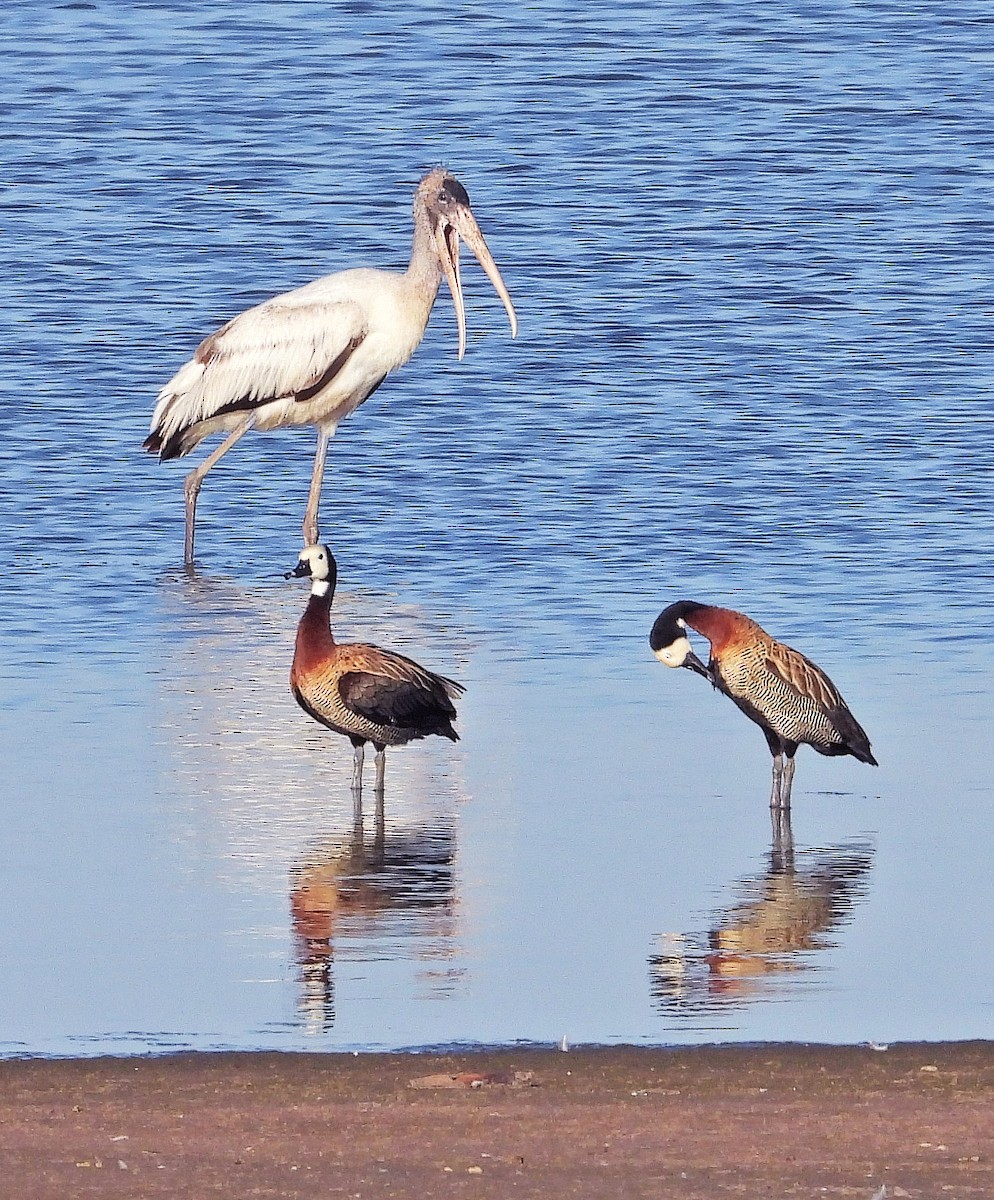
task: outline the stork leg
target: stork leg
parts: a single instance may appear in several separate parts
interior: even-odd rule
[[[319,540],[319,531],[318,516],[324,470],[329,442],[334,435],[337,425],[318,427],[318,441],[305,515],[302,528],[305,545],[315,545]]]
[[[186,518],[185,547],[185,564],[189,566],[193,564],[197,498],[204,478],[209,471],[236,443],[255,423],[255,414],[251,414],[197,467],[187,475],[184,485]]]
[[[377,746],[375,759],[376,773],[375,787],[378,801],[381,805],[384,792],[385,778],[385,747],[381,746]]]

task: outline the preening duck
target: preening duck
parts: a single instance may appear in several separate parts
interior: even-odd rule
[[[463,359],[466,341],[465,309],[459,272],[459,240],[461,236],[478,259],[505,306],[515,337],[518,323],[509,294],[473,214],[465,188],[442,167],[425,174],[414,195],[414,235],[410,262],[406,272],[359,268],[334,273],[243,312],[201,342],[194,355],[159,392],[144,449],[166,460],[185,455],[212,433],[225,433],[225,439],[185,480],[186,518],[185,561],[193,562],[197,498],[205,475],[249,429],[268,430],[285,426],[317,426],[318,444],[303,527],[304,541],[312,545],[319,540],[318,512],[327,446],[341,420],[361,405],[391,372],[408,361],[422,339],[444,274],[452,293],[458,326],[458,358]]]
[[[386,746],[399,746],[434,734],[458,741],[452,722],[457,714],[453,703],[465,690],[459,683],[428,671],[410,658],[366,643],[337,644],[330,628],[330,611],[337,581],[337,562],[326,544],[305,546],[296,567],[285,577],[311,577],[310,599],[298,627],[289,686],[302,709],[322,725],[350,739],[355,750],[352,790],[361,795],[364,744],[371,741],[376,751],[376,791],[383,792]]]
[[[773,758],[772,808],[789,808],[796,750],[803,743],[828,756],[850,755],[870,765],[877,765],[868,738],[828,676],[806,656],[770,636],[751,618],[732,610],[684,600],[670,605],[657,617],[648,639],[655,656],[668,667],[685,667],[705,676],[762,729]],[[710,641],[710,661],[706,667],[693,651],[687,632],[688,626]]]

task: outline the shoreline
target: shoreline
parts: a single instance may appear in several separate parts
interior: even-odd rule
[[[853,1043],[808,1041],[720,1041],[685,1043],[566,1042],[526,1041],[506,1043],[459,1042],[386,1048],[342,1045],[318,1050],[298,1047],[245,1049],[223,1046],[201,1048],[186,1046],[122,1051],[118,1053],[104,1049],[90,1054],[35,1051],[0,1051],[0,1069],[11,1063],[89,1063],[123,1061],[147,1062],[181,1058],[198,1059],[251,1059],[259,1057],[333,1059],[346,1057],[365,1059],[471,1058],[475,1056],[520,1054],[534,1055],[636,1053],[656,1055],[719,1051],[769,1052],[854,1052],[862,1050],[880,1053],[898,1050],[992,1046],[994,1052],[994,1038],[969,1037],[961,1039],[928,1038],[879,1042],[872,1039]]]
[[[994,1195],[994,1041],[895,1043],[888,1047],[775,1044],[676,1047],[484,1048],[446,1052],[202,1052],[64,1059],[25,1057],[0,1061],[0,1161],[8,1195],[31,1200],[80,1196],[422,1197],[440,1192],[461,1196],[670,1196],[696,1200],[725,1196],[969,1197]]]

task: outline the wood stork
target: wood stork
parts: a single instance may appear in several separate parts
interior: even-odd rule
[[[319,541],[318,513],[327,446],[340,421],[364,402],[392,371],[409,360],[422,339],[443,275],[452,293],[458,326],[458,358],[463,359],[466,342],[465,309],[459,270],[460,235],[477,258],[501,298],[516,337],[517,318],[504,282],[471,210],[466,189],[443,168],[435,168],[423,177],[414,195],[414,232],[410,264],[405,272],[360,268],[338,272],[277,296],[238,315],[201,342],[194,355],[159,392],[144,449],[165,460],[185,455],[211,434],[221,432],[227,436],[185,479],[186,523],[185,562],[193,562],[197,497],[205,475],[249,429],[268,430],[284,426],[316,425],[319,439],[303,526],[305,544]]]

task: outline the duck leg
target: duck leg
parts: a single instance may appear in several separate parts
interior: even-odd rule
[[[385,859],[385,828],[384,795],[382,789],[377,789],[375,796],[376,807],[375,812],[373,855],[374,861],[377,867],[382,867]]]
[[[772,773],[772,787],[770,801],[770,805],[771,809],[777,809],[781,807],[781,784],[784,768],[784,758],[782,752],[774,753]]]
[[[354,797],[361,808],[362,777],[364,760],[364,744],[359,742],[354,745],[354,763],[351,784],[351,788]]]
[[[357,791],[353,789],[353,823],[350,850],[353,861],[363,868],[365,855],[364,838],[364,826],[362,806],[361,790]]]
[[[375,761],[376,769],[376,776],[375,787],[378,798],[381,802],[384,793],[385,777],[385,747],[381,746],[376,746],[376,753]]]
[[[776,807],[771,809],[772,842],[771,851],[771,869],[776,874],[794,873],[794,849],[791,822],[790,807]]]
[[[780,789],[780,807],[786,810],[790,809],[792,783],[795,769],[795,758],[791,755],[786,758],[784,763]]]

